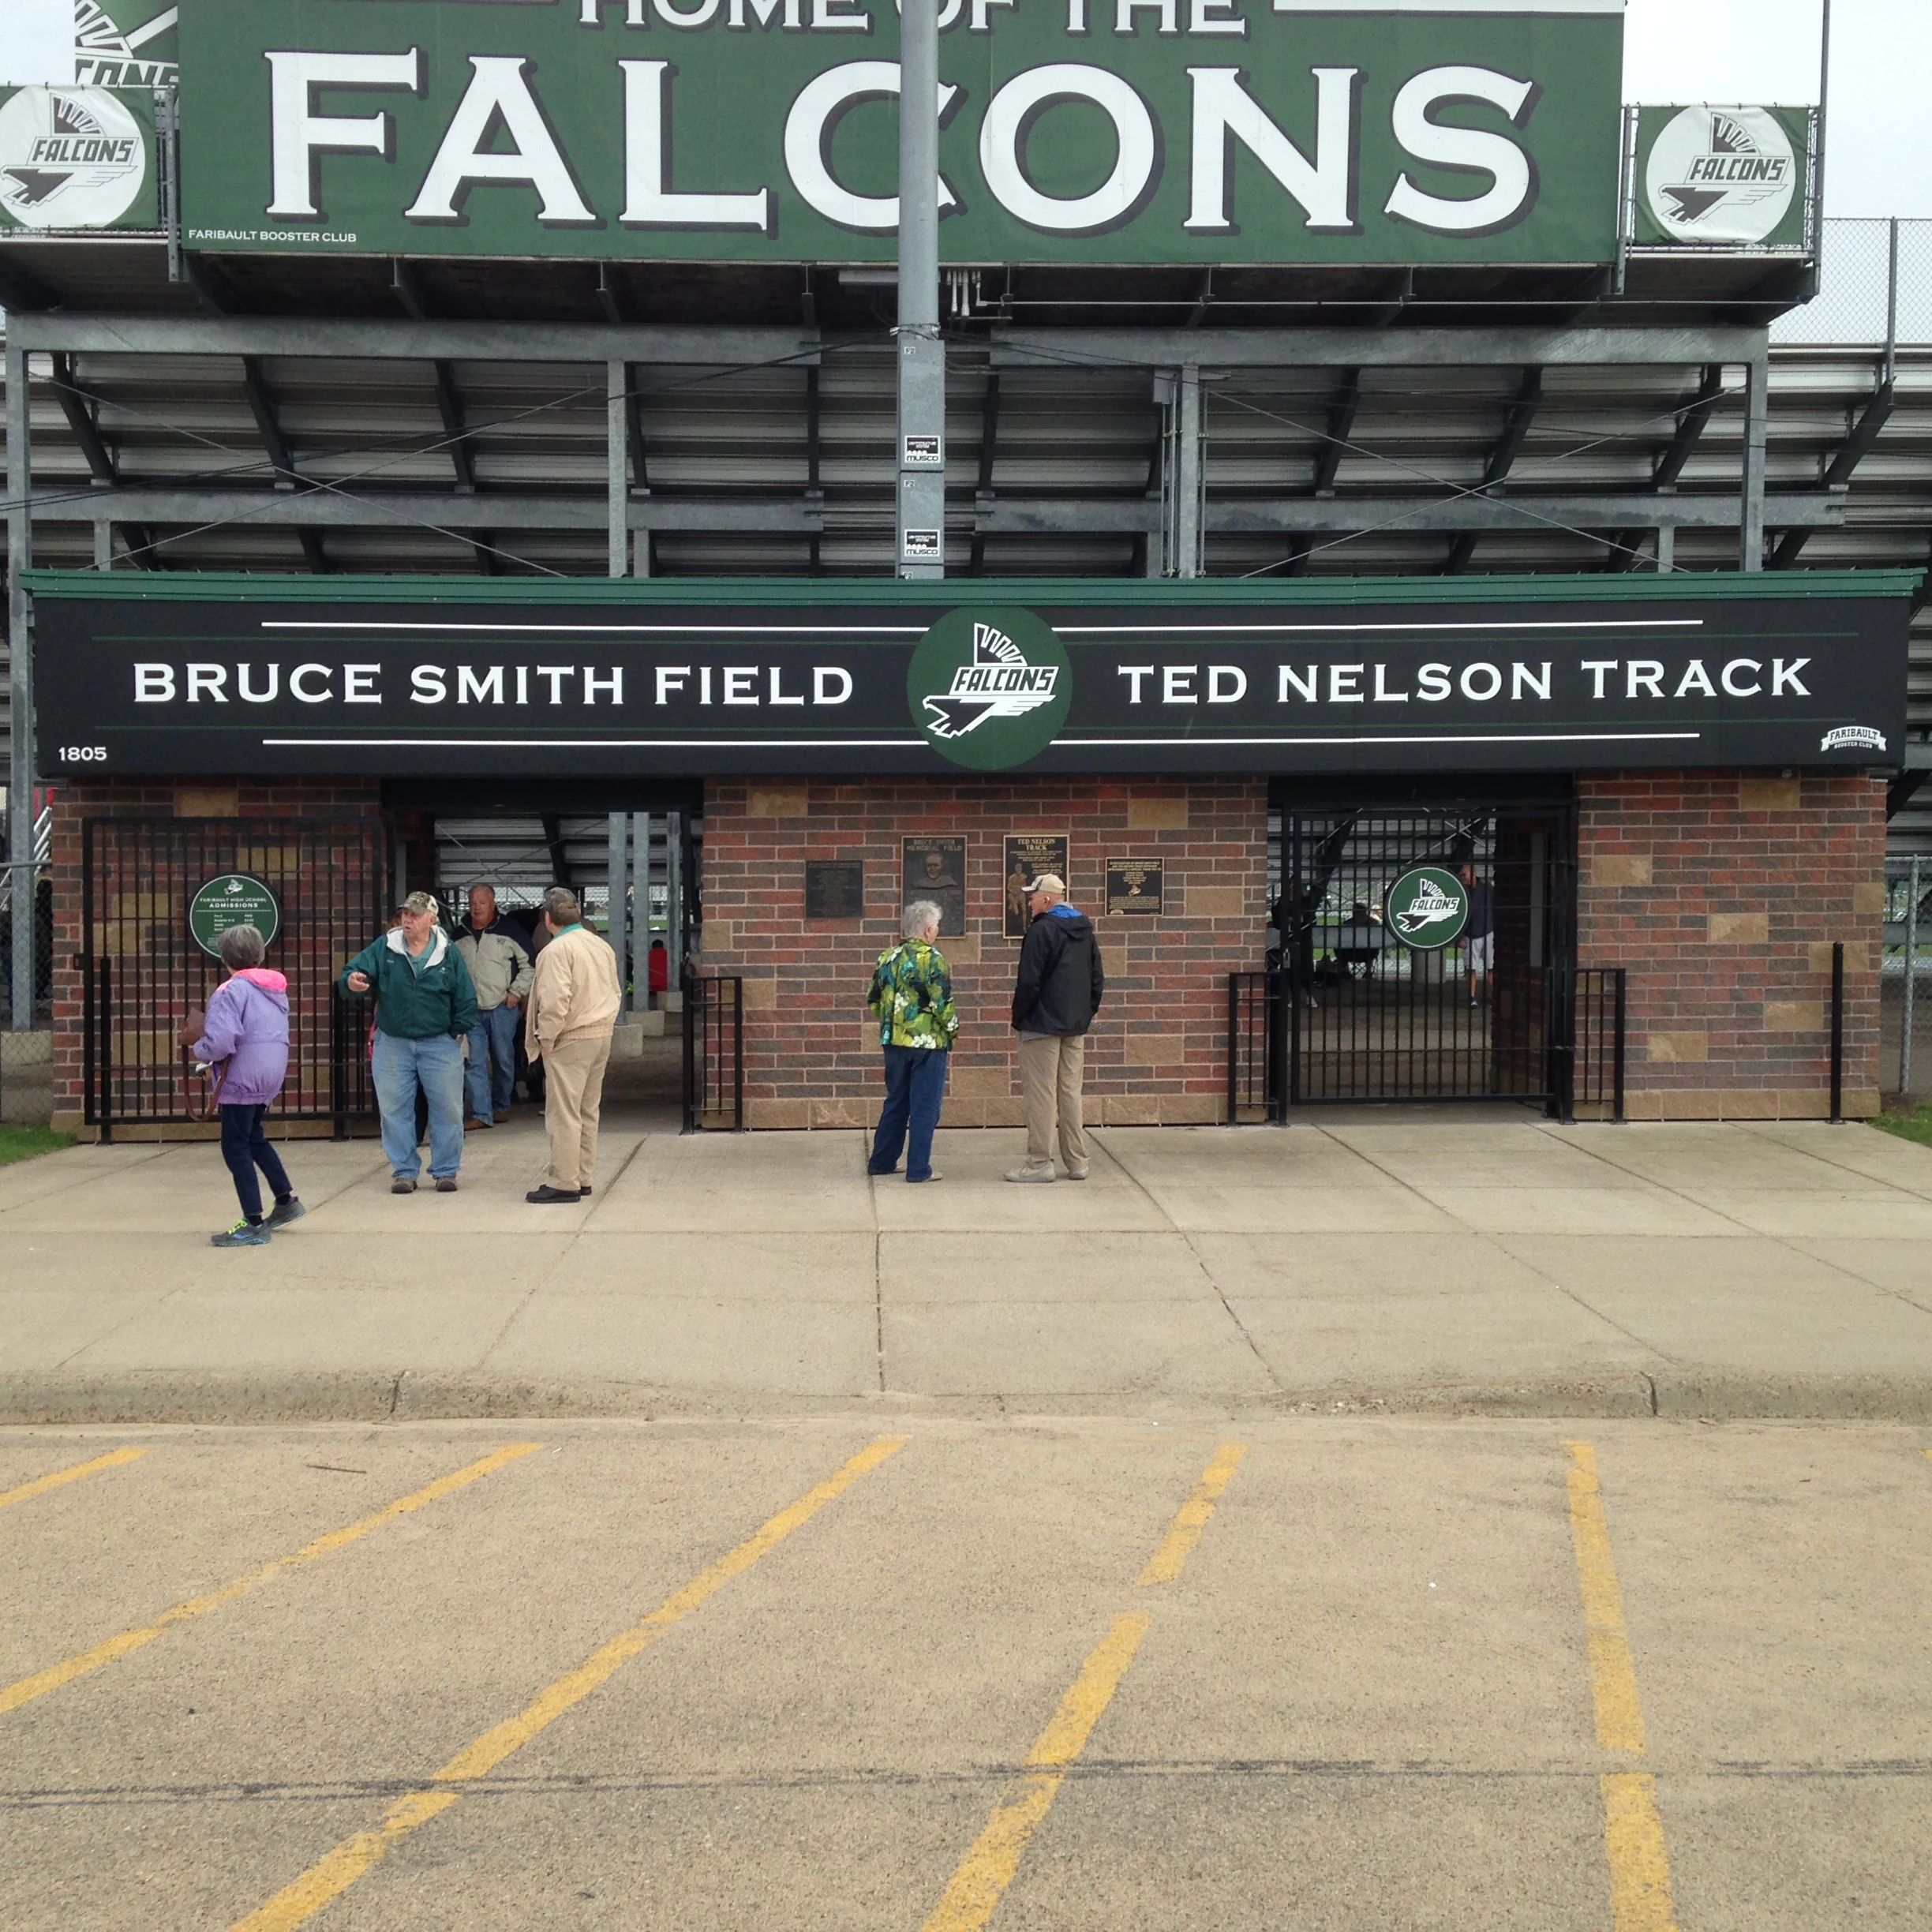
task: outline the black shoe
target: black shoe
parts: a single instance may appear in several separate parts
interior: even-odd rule
[[[590,1195],[593,1190],[590,1184],[586,1183],[582,1185],[580,1191],[582,1196],[587,1196]]]
[[[526,1193],[525,1198],[527,1203],[534,1204],[553,1204],[576,1203],[581,1197],[580,1192],[559,1189],[545,1184]]]
[[[287,1201],[275,1204],[266,1218],[264,1226],[272,1232],[305,1216],[306,1209],[298,1197],[291,1196]]]

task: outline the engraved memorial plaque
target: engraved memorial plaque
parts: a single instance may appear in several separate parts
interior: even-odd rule
[[[805,916],[807,920],[856,920],[863,918],[864,912],[863,862],[856,860],[807,859],[805,863]]]
[[[1023,939],[1030,921],[1024,889],[1030,879],[1050,872],[1065,881],[1069,876],[1070,840],[1067,833],[1009,835],[1005,839],[1002,889],[1005,937],[1013,940]]]
[[[938,904],[942,911],[941,938],[965,934],[965,841],[963,837],[926,835],[902,840],[902,888],[899,909],[916,900],[929,900]]]
[[[1110,915],[1159,916],[1163,910],[1163,861],[1110,857],[1106,863],[1106,912]]]

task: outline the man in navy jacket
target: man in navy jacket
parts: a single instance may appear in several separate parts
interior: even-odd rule
[[[1031,922],[1021,947],[1011,1022],[1018,1032],[1028,1135],[1025,1163],[1006,1174],[1009,1181],[1050,1183],[1057,1178],[1054,1158],[1057,1142],[1061,1177],[1084,1181],[1090,1170],[1081,1110],[1085,1036],[1104,998],[1104,974],[1092,923],[1084,914],[1065,903],[1065,882],[1057,875],[1043,873],[1025,886]]]

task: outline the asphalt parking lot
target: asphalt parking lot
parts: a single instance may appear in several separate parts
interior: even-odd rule
[[[965,1421],[841,1418],[6,1431],[0,1440],[0,1925],[20,1929],[551,1927],[1151,1928],[1215,1932],[1519,1927],[1728,1932],[1923,1926],[1932,1857],[1924,1811],[1932,1768],[1932,1466],[1925,1431],[1904,1425],[1309,1418]]]

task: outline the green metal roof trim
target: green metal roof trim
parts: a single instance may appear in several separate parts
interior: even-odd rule
[[[1534,604],[1579,600],[1628,603],[1653,600],[1909,597],[1919,586],[1923,571],[1898,570],[1640,573],[1447,578],[1368,578],[1314,581],[1253,578],[1016,580],[968,578],[916,582],[888,579],[521,578],[512,579],[408,576],[284,576],[233,573],[26,571],[22,581],[35,596],[137,601],[225,601],[277,603],[533,605],[642,608],[693,605],[784,607],[895,604],[918,608],[993,601],[1033,608],[1148,605],[1328,607],[1379,604]]]

